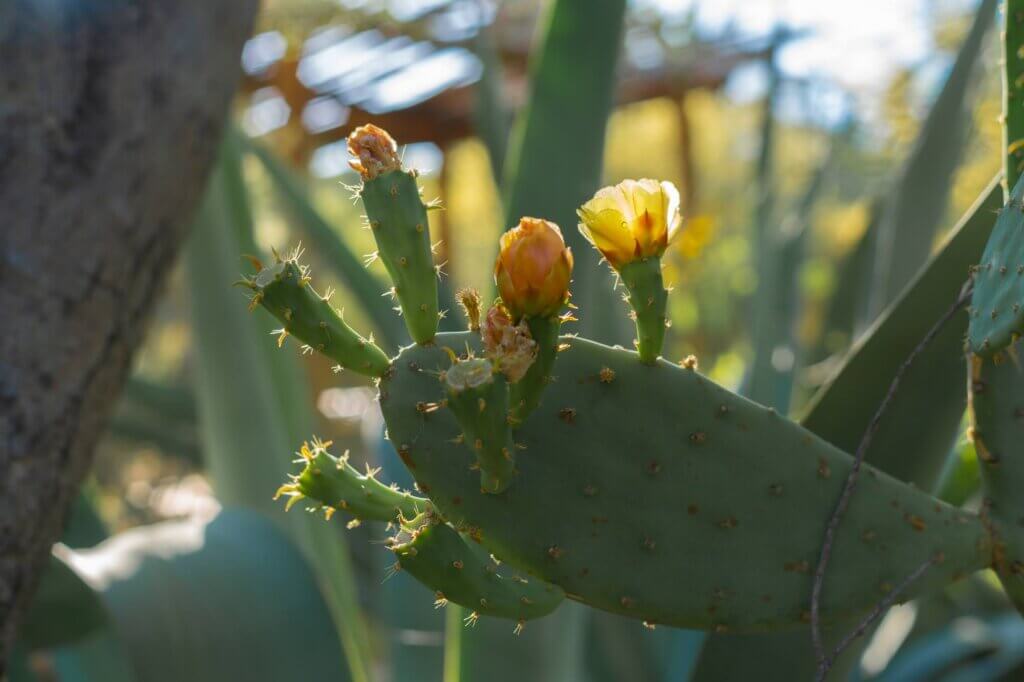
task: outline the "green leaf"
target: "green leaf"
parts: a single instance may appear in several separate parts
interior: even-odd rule
[[[606,124],[612,104],[615,67],[620,50],[625,0],[559,0],[552,3],[542,24],[541,43],[533,53],[529,104],[516,122],[507,157],[505,194],[506,226],[516,225],[522,216],[541,216],[557,223],[575,256],[573,302],[580,307],[580,332],[599,341],[629,342],[631,330],[624,307],[607,303],[620,297],[612,291],[612,279],[598,263],[598,254],[578,232],[576,210],[600,187]],[[618,316],[601,315],[602,309],[622,313]]]
[[[67,553],[67,562],[100,594],[113,622],[113,627],[140,680],[148,682],[219,682],[237,680],[276,682],[286,679],[345,680],[345,661],[315,577],[298,550],[278,528],[255,512],[226,509],[210,522],[188,521],[167,522],[125,531],[93,549]]]
[[[854,452],[869,421],[888,390],[898,367],[956,299],[967,277],[969,266],[977,262],[991,231],[1002,199],[998,179],[993,180],[957,225],[936,254],[902,294],[857,343],[841,367],[810,403],[803,425],[847,452]],[[957,433],[966,403],[964,380],[966,368],[962,352],[962,340],[968,326],[966,313],[952,319],[929,347],[920,355],[902,381],[900,389],[883,419],[865,460],[904,481],[912,481],[925,491],[933,488]],[[916,452],[916,457],[905,457],[905,452]]]
[[[970,118],[971,95],[979,79],[975,73],[987,35],[995,16],[996,0],[982,0],[972,27],[964,41],[951,71],[925,121],[899,179],[887,199],[879,229],[870,306],[871,317],[878,315],[897,297],[928,258],[938,230],[947,211],[949,193],[966,144]]]
[[[50,557],[26,616],[19,629],[19,643],[28,650],[49,649],[70,644],[86,638],[107,626],[108,618],[102,603],[96,594],[65,562],[67,548],[57,548]]]
[[[295,513],[285,516],[282,504],[272,502],[273,493],[291,470],[293,453],[315,428],[309,385],[299,363],[298,348],[293,345],[279,350],[269,334],[275,324],[264,311],[247,312],[243,293],[230,285],[238,278],[242,254],[258,254],[253,238],[248,205],[238,163],[238,151],[229,138],[214,174],[186,253],[193,330],[196,340],[196,391],[203,447],[209,472],[220,500],[256,509],[279,521],[307,556],[320,582],[342,641],[353,680],[363,682],[369,679],[369,637],[359,604],[355,577],[345,541],[338,528],[310,515]]]

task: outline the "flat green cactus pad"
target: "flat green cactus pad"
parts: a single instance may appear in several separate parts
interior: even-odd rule
[[[795,423],[722,388],[695,372],[662,361],[645,366],[635,354],[577,338],[563,337],[569,348],[560,353],[540,406],[515,433],[517,474],[502,494],[482,493],[471,449],[455,440],[461,431],[451,410],[434,408],[444,397],[437,373],[451,365],[445,349],[480,348],[476,334],[439,334],[435,345],[404,348],[381,385],[381,400],[390,438],[426,495],[449,522],[476,538],[499,559],[566,590],[566,596],[599,608],[661,624],[736,632],[768,631],[807,622],[812,575],[826,524],[853,460]],[[981,520],[866,466],[836,541],[822,605],[826,621],[860,613],[930,557],[943,557],[911,589],[907,596],[932,589],[990,564],[992,550]]]
[[[979,355],[989,357],[1011,345],[1024,331],[1024,184],[1018,182],[1007,205],[1001,210],[992,233],[987,243],[981,262],[976,269],[974,289],[971,305],[968,338],[970,350]]]
[[[978,356],[971,359],[970,399],[971,433],[978,456],[985,494],[986,513],[994,523],[993,527],[998,539],[994,566],[1008,594],[1020,610],[1024,611],[1024,515],[1024,498],[1020,493],[1024,480],[1024,370],[1020,363],[1020,354],[1024,349],[1023,342],[1004,353],[999,363]]]

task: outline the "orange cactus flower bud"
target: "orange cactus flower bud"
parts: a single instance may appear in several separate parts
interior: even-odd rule
[[[524,217],[516,227],[509,230],[501,237],[499,255],[495,264],[494,276],[503,302],[516,322],[524,316],[539,317],[550,317],[557,314],[568,299],[573,260],[571,250],[566,246],[559,227],[554,223],[541,219]]]
[[[612,267],[617,270],[626,264],[651,257],[660,257],[678,232],[681,222],[679,215],[679,194],[672,182],[643,179],[624,181],[615,186],[601,189],[577,211],[580,218],[579,230],[602,254]]]
[[[357,128],[348,136],[348,151],[355,158],[349,161],[350,166],[359,173],[363,180],[367,181],[372,180],[381,174],[401,168],[401,161],[397,153],[397,144],[388,132],[372,124],[367,124]]]

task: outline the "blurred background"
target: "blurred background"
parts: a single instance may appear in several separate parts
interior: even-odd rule
[[[512,152],[540,53],[549,3],[533,0],[264,0],[256,32],[239,55],[244,73],[224,147],[191,242],[157,310],[64,541],[67,562],[112,589],[107,607],[131,643],[97,633],[23,648],[20,673],[37,680],[240,679],[224,672],[232,656],[247,659],[256,679],[365,680],[691,680],[705,637],[698,633],[645,630],[637,623],[568,606],[514,638],[511,623],[485,622],[465,630],[457,607],[435,610],[430,592],[390,567],[385,528],[317,517],[270,499],[295,466],[293,452],[314,432],[405,487],[413,485],[385,440],[373,386],[288,343],[278,351],[265,312],[247,313],[243,292],[228,285],[249,267],[239,255],[289,251],[301,242],[319,288],[332,287],[348,321],[393,350],[408,340],[385,298],[384,267],[360,263],[375,248],[354,201],[345,137],[356,126],[373,121],[398,139],[406,164],[419,170],[425,198],[442,201],[430,224],[450,292],[467,285],[489,293],[497,236],[519,217],[509,215]],[[617,55],[600,184],[644,176],[673,181],[681,190],[686,228],[665,257],[671,322],[664,355],[673,361],[696,354],[702,372],[730,388],[797,417],[858,337],[898,294],[1000,169],[1000,91],[995,2],[985,0],[866,0],[850,3],[791,0],[630,0],[620,46],[597,22],[587,51]],[[1012,679],[1024,658],[1024,626],[1008,617],[998,586],[983,576],[924,609],[912,603],[889,613],[853,673],[859,679],[940,679],[936,659],[963,679]],[[589,305],[581,294],[578,331],[623,345],[632,339],[624,307]],[[963,438],[949,460],[968,497],[974,488],[973,455]],[[578,256],[578,286],[610,291],[612,275]],[[551,174],[533,189],[558,194],[575,179]],[[193,530],[216,516],[220,528],[196,544]],[[582,57],[563,65],[585,80],[590,64]],[[134,661],[135,673],[113,663],[119,655]],[[606,11],[596,1],[590,20],[601,22]],[[454,309],[443,324],[462,325]],[[573,156],[570,145],[547,153]],[[904,238],[887,239],[897,223]]]

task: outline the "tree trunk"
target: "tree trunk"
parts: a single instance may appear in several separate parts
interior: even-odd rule
[[[257,0],[0,0],[0,308],[3,318],[0,340],[0,674],[14,636],[15,628],[80,483],[144,329],[145,322],[200,197],[239,74],[240,47],[251,30]]]

